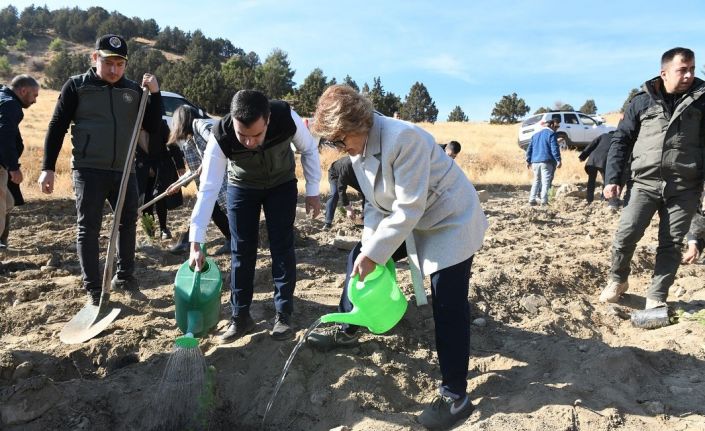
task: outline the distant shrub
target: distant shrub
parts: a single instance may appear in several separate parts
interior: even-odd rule
[[[3,55],[4,56],[0,56],[0,76],[7,77],[11,76],[12,74],[12,68],[9,61],[7,57]]]
[[[7,43],[5,39],[0,39],[0,55],[4,55],[7,54],[8,50],[7,47]]]
[[[48,47],[50,51],[57,52],[62,50],[66,47],[64,43],[60,38],[56,38],[51,41],[51,42]]]
[[[32,59],[29,63],[29,67],[31,71],[36,72],[40,72],[44,70],[45,66],[45,64],[43,60],[39,59]]]
[[[21,38],[17,40],[14,46],[18,51],[26,51],[28,44],[27,40],[23,38]]]

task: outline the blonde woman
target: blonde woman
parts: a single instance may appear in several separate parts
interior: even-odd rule
[[[362,239],[349,255],[346,279],[338,311],[347,312],[353,309],[345,290],[351,275],[359,275],[361,280],[379,264],[383,265],[389,258],[400,259],[406,256],[406,250],[416,251],[417,266],[430,277],[437,349],[442,379],[439,396],[417,417],[420,424],[433,429],[446,428],[471,415],[473,407],[466,392],[470,344],[470,320],[468,298],[470,272],[474,254],[480,249],[488,224],[474,187],[463,172],[426,131],[410,123],[382,116],[374,111],[371,101],[347,85],[336,85],[328,88],[320,97],[314,117],[313,133],[324,138],[328,144],[350,155],[353,168],[366,201]],[[356,326],[344,325],[322,329],[308,337],[308,343],[323,350],[353,345],[357,342]]]

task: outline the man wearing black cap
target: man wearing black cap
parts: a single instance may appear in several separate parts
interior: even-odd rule
[[[106,197],[114,210],[124,168],[131,169],[119,230],[117,270],[111,286],[135,292],[139,285],[133,275],[135,248],[138,195],[134,164],[125,165],[131,137],[137,118],[142,89],[138,83],[124,77],[128,54],[126,42],[121,36],[109,34],[99,38],[91,58],[96,65],[83,74],[71,77],[63,86],[46,134],[42,172],[39,178],[42,193],[53,193],[55,165],[68,127],[72,124],[72,174],[76,198],[78,232],[77,237],[77,250],[82,271],[83,283],[93,304],[98,305],[102,286],[99,265],[99,236],[102,220],[102,210]],[[162,104],[157,78],[149,73],[144,73],[141,85],[152,93],[141,126],[149,132],[157,132],[160,125]]]

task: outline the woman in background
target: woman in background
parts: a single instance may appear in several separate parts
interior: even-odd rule
[[[211,132],[211,124],[205,120],[196,118],[196,112],[189,106],[183,105],[175,110],[172,121],[172,130],[167,144],[174,145],[179,145],[186,161],[187,166],[191,172],[200,171],[204,151]],[[230,253],[231,247],[230,242],[231,238],[226,209],[226,193],[227,177],[224,176],[222,185],[218,195],[217,203],[214,207],[211,218],[226,239],[225,243],[213,254],[217,255]],[[174,253],[187,252],[189,244],[188,240],[189,232],[187,231],[180,236],[178,243],[170,251]],[[176,193],[180,188],[171,186],[167,191]],[[198,177],[195,178],[196,184],[200,185]]]

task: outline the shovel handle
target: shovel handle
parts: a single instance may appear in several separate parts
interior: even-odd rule
[[[128,152],[123,170],[118,196],[116,202],[110,240],[108,247],[104,270],[103,279],[102,290],[104,294],[109,294],[112,275],[113,263],[117,242],[118,229],[120,222],[128,183],[137,144],[138,137],[144,115],[149,94],[149,90],[145,87],[142,87],[142,94]]]

